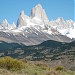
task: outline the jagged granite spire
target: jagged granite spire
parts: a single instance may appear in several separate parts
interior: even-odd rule
[[[8,27],[8,21],[5,19],[4,19],[1,24],[1,26],[6,27],[4,26]]]
[[[22,17],[25,16],[25,13],[23,9],[20,14]]]
[[[36,17],[43,20],[44,21],[49,21],[45,11],[42,7],[41,4],[39,4],[35,6],[31,11],[31,15],[32,19],[34,17]]]
[[[23,10],[22,10],[18,19],[17,23],[17,27],[21,27],[25,25],[26,25],[25,14]]]
[[[10,27],[10,29],[15,29],[16,27],[16,23],[15,25],[14,21]]]
[[[9,24],[7,20],[5,19],[4,19],[1,24],[2,29],[6,29],[5,30],[9,28]]]

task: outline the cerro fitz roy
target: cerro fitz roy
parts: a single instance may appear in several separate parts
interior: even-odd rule
[[[71,19],[69,20],[65,20],[62,18],[57,18],[59,19],[49,21],[48,17],[47,16],[45,11],[39,3],[37,6],[36,4],[36,6],[32,8],[31,13],[30,17],[29,15],[28,17],[24,12],[24,11],[21,12],[17,21],[17,24],[13,23],[11,26],[6,19],[4,20],[3,21],[0,25],[0,41],[4,41],[10,43],[14,42],[15,43],[21,43],[28,46],[31,45],[36,45],[41,43],[47,40],[53,40],[61,42],[66,42],[68,43],[74,40],[75,38],[75,24]]]

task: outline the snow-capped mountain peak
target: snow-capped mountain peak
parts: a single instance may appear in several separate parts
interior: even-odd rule
[[[61,18],[56,19],[56,21],[60,22],[64,22],[65,21],[63,17],[59,17]]]
[[[40,4],[38,4],[34,7],[39,8],[37,7],[42,8],[42,5]]]
[[[8,23],[7,19],[4,19],[3,22]]]
[[[44,22],[48,22],[49,21],[45,11],[39,3],[38,5],[37,5],[33,8],[31,12],[31,16],[29,17],[33,18],[36,17],[40,19]]]
[[[23,10],[22,10],[18,19],[17,23],[17,27],[21,27],[27,25],[26,22],[26,17]]]
[[[12,25],[10,25],[10,30],[12,30],[16,29],[16,25],[13,21]]]
[[[5,28],[5,30],[9,29],[9,24],[7,20],[5,19],[4,19],[1,24],[1,28],[0,29],[4,30]]]
[[[2,27],[7,26],[8,26],[8,21],[5,19],[4,19],[1,24],[1,26],[4,26]]]
[[[55,20],[49,21],[49,20],[44,9],[43,9],[42,5],[39,4],[37,5],[36,6],[32,8],[31,13],[31,14],[32,15],[28,16],[23,12],[25,11],[21,11],[21,12],[17,21],[17,24],[13,23],[14,24],[9,24],[7,20],[6,19],[4,20],[3,21],[0,26],[0,37],[4,37],[1,39],[0,40],[6,41],[5,40],[5,39],[9,40],[15,42],[13,41],[20,43],[22,43],[26,45],[34,45],[39,44],[47,40],[53,40],[63,42],[71,42],[73,37],[74,38],[75,38],[75,34],[74,36],[75,30],[75,23],[71,20],[64,20],[63,18],[59,18]]]
[[[20,14],[21,17],[25,17],[25,13],[23,9]]]

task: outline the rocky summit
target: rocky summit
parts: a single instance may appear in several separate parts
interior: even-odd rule
[[[39,4],[37,5],[36,6],[32,8],[31,13],[30,17],[29,15],[28,17],[23,10],[21,12],[17,21],[17,25],[16,23],[13,23],[12,25],[8,23],[8,21],[6,19],[2,21],[4,22],[0,23],[0,41],[3,41],[9,43],[17,43],[27,45],[25,46],[36,45],[41,44],[43,42],[48,40],[52,40],[60,42],[70,43],[70,42],[74,41],[75,37],[75,22],[71,20],[64,20],[63,18],[59,18],[55,20],[49,20],[47,15],[46,14],[45,9],[43,9],[43,7]]]

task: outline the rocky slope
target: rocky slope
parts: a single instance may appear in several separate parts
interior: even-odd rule
[[[31,45],[37,45],[45,41],[49,40],[53,40],[61,42],[72,42],[74,40],[75,36],[74,34],[75,30],[75,23],[71,20],[66,20],[66,21],[62,18],[58,18],[57,20],[49,21],[49,20],[44,9],[43,8],[39,3],[38,5],[37,5],[33,8],[32,9],[31,14],[32,15],[28,16],[24,13],[24,11],[21,12],[17,21],[17,24],[13,23],[12,25],[9,24],[6,19],[4,20],[3,21],[0,26],[0,41],[4,41],[10,43],[17,43],[21,44],[21,43],[28,46]]]

